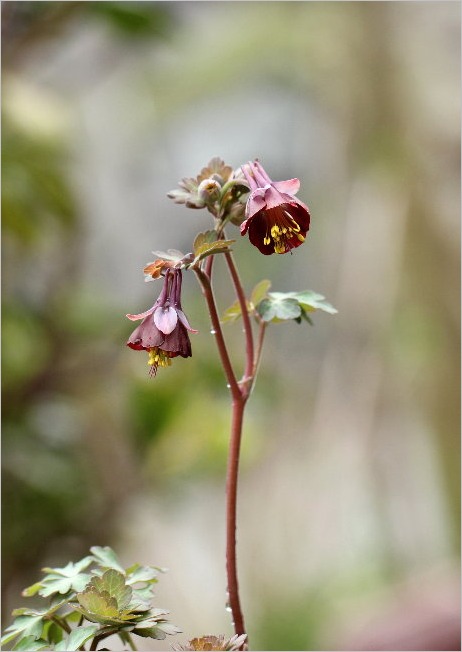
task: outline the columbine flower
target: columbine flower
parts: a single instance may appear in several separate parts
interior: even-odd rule
[[[244,634],[240,636],[236,635],[227,640],[223,635],[217,636],[208,635],[192,639],[186,644],[175,644],[171,645],[172,650],[181,651],[205,650],[232,651],[238,651],[248,636]]]
[[[132,321],[143,320],[131,335],[127,343],[130,348],[137,350],[145,350],[149,353],[148,363],[151,367],[150,375],[156,375],[158,367],[170,366],[172,358],[177,356],[188,357],[192,355],[188,332],[198,332],[190,327],[186,317],[181,308],[181,295],[182,273],[179,269],[166,269],[163,288],[159,297],[153,306],[145,312],[135,315],[129,314],[125,315]]]
[[[241,235],[245,235],[248,231],[250,240],[263,254],[268,255],[275,253],[283,254],[301,245],[304,241],[310,225],[310,215],[308,207],[294,196],[299,191],[300,183],[298,179],[273,182],[258,161],[254,161],[242,166],[243,173],[250,186],[251,191],[246,204],[246,219],[241,225]]]

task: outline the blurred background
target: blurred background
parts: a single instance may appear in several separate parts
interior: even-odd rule
[[[112,545],[128,566],[136,561],[170,568],[157,587],[157,605],[170,609],[172,621],[184,630],[178,641],[205,634],[233,634],[225,607],[224,534],[224,486],[229,424],[229,397],[200,292],[193,278],[186,277],[182,303],[194,328],[193,359],[178,359],[154,380],[147,377],[146,356],[124,347],[133,326],[123,315],[151,307],[160,286],[143,282],[142,269],[154,249],[175,248],[190,252],[194,234],[211,226],[209,214],[173,204],[165,195],[184,176],[195,176],[214,154],[234,167],[258,156],[273,179],[301,178],[300,198],[311,207],[312,225],[307,242],[290,256],[263,256],[234,230],[235,254],[248,292],[261,278],[271,278],[276,291],[315,289],[335,305],[339,315],[314,314],[314,327],[289,323],[270,327],[258,383],[248,406],[239,493],[238,550],[241,597],[253,650],[459,650],[460,450],[460,300],[460,4],[449,2],[79,2],[2,2],[3,108],[3,617],[25,602],[19,590],[37,580],[44,565],[58,566],[84,556],[91,545]],[[234,300],[222,262],[217,260],[218,303],[223,310]],[[238,364],[242,359],[241,325],[233,324],[225,332]],[[140,649],[166,650],[169,642],[140,641]]]

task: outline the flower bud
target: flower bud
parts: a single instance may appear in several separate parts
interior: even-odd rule
[[[203,201],[208,205],[213,203],[219,199],[221,191],[221,187],[220,183],[216,180],[211,178],[207,178],[202,181],[199,185],[197,191],[199,198]]]

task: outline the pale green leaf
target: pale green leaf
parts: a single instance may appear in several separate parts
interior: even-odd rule
[[[50,643],[43,639],[37,639],[32,635],[20,639],[15,645],[12,649],[15,651],[34,652],[41,650],[50,650]]]
[[[38,582],[26,588],[22,591],[21,595],[25,597],[31,597],[35,595],[40,589],[42,586],[41,582]]]
[[[40,638],[44,623],[42,619],[42,615],[21,615],[16,617],[12,624],[5,629],[5,634],[2,638],[1,641],[2,647],[18,636],[21,638],[31,636],[35,639]]]
[[[326,312],[332,314],[336,314],[337,310],[328,302],[325,299],[323,295],[310,291],[303,291],[305,292],[294,293],[294,297],[305,310],[310,311],[316,310],[318,309]]]
[[[272,296],[272,292],[267,299],[263,299],[257,306],[257,311],[264,322],[293,320],[300,317],[302,310],[298,303],[295,299],[285,297],[283,298],[277,298]]]
[[[100,577],[93,577],[90,583],[89,587],[93,586],[100,593],[107,591],[110,597],[115,599],[118,607],[119,611],[125,609],[130,602],[132,595],[132,589],[125,584],[125,575],[114,569],[109,569]]]
[[[94,560],[99,563],[102,567],[109,568],[113,568],[123,573],[125,572],[117,556],[111,548],[107,546],[105,547],[94,546],[89,549],[92,553]]]
[[[193,250],[196,256],[197,254],[197,250],[207,244],[214,243],[217,239],[217,235],[215,230],[209,230],[204,232],[199,233],[196,237],[193,244]]]
[[[94,588],[92,588],[76,595],[79,603],[87,613],[98,618],[98,620],[102,618],[104,620],[118,617],[119,611],[116,599],[110,596],[107,592],[100,593]]]
[[[250,299],[251,303],[255,306],[261,302],[266,296],[271,286],[271,281],[266,279],[261,281],[253,288]]]
[[[64,639],[55,646],[55,650],[61,652],[72,652],[78,650],[86,642],[96,634],[99,629],[99,625],[89,625],[75,628],[66,639]]]
[[[151,567],[135,565],[137,566],[126,570],[127,576],[126,583],[131,585],[140,582],[157,582],[158,572],[157,568]]]
[[[241,309],[239,301],[235,301],[233,304],[224,311],[221,318],[221,322],[224,323],[233,322],[241,316]]]

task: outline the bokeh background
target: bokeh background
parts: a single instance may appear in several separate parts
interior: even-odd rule
[[[154,249],[177,248],[189,252],[194,234],[209,227],[209,214],[173,204],[165,195],[183,176],[195,176],[214,154],[235,167],[258,156],[274,179],[301,178],[300,198],[312,208],[312,225],[308,241],[291,255],[264,257],[243,238],[233,247],[248,291],[262,278],[271,278],[276,291],[312,289],[325,295],[339,310],[338,315],[315,314],[314,325],[281,324],[269,330],[259,381],[248,407],[240,484],[238,546],[241,596],[253,650],[458,650],[459,622],[460,449],[459,440],[460,47],[460,4],[449,2],[192,2],[3,2],[3,616],[24,602],[19,590],[35,581],[44,565],[57,566],[82,557],[91,545],[112,545],[127,565],[136,561],[170,568],[158,586],[157,602],[184,631],[179,641],[203,634],[233,633],[225,604],[224,541],[224,480],[229,422],[229,399],[201,296],[193,278],[186,278],[183,303],[192,324],[201,331],[193,338],[194,356],[149,379],[145,357],[123,345],[133,326],[123,315],[150,307],[159,286],[143,283],[142,269]],[[224,268],[217,262],[219,304],[223,310],[233,300]],[[238,362],[241,358],[241,326],[226,326],[226,335]],[[145,649],[167,649],[167,643],[141,642]]]

